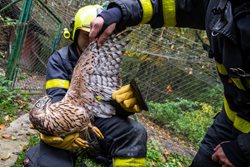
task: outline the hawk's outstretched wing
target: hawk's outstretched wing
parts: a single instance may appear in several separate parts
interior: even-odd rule
[[[35,128],[42,133],[49,135],[64,136],[71,133],[78,132],[87,132],[89,127],[93,127],[91,124],[91,119],[94,115],[96,116],[105,118],[110,117],[115,114],[115,109],[109,104],[105,102],[111,100],[111,94],[121,86],[121,81],[119,76],[120,66],[123,54],[125,50],[124,48],[129,41],[123,38],[132,31],[125,31],[118,34],[114,34],[108,38],[102,46],[98,47],[96,42],[92,42],[85,50],[80,57],[74,70],[70,86],[64,98],[60,101],[52,104],[45,98],[40,99],[33,107],[29,114],[30,114],[30,119]]]

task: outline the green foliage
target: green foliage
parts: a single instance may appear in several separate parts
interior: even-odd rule
[[[28,78],[28,75],[23,75],[25,74],[20,73],[18,77],[18,80],[24,80]]]
[[[175,102],[171,101],[167,101],[164,103],[157,103],[149,102],[150,110],[149,112],[145,112],[147,116],[154,120],[154,121],[162,126],[171,130],[175,133],[185,136],[197,147],[199,143],[202,139],[206,132],[208,127],[212,124],[213,118],[216,113],[214,111],[212,106],[208,104],[204,103],[193,102],[191,101],[178,99],[180,100]]]
[[[216,109],[221,108],[223,101],[222,85],[218,84],[215,84],[213,88],[206,88],[204,91],[200,92],[200,97],[206,97],[206,101],[203,101],[208,103],[215,108],[214,109],[214,110],[218,110]]]
[[[94,161],[94,160],[86,158],[80,158],[80,156],[77,160],[77,162],[75,166],[78,167],[82,167],[82,164],[84,164],[88,166],[89,167],[104,167],[104,165],[99,164]]]
[[[23,162],[25,158],[25,151],[23,151],[18,155],[17,160],[14,165],[11,165],[11,167],[23,167],[23,165],[24,167]]]
[[[3,124],[4,122],[4,115],[8,115],[12,116],[14,115],[14,111],[18,109],[18,105],[13,103],[13,101],[16,97],[16,92],[13,91],[8,88],[9,85],[11,85],[11,81],[5,80],[2,76],[0,79],[0,124]]]
[[[165,167],[187,167],[191,164],[192,158],[190,157],[186,157],[173,153],[168,156],[167,166]]]
[[[4,17],[0,15],[0,23],[3,27],[4,25],[7,26],[13,26],[17,24],[17,20],[9,18],[10,17]]]
[[[157,103],[149,102],[148,104],[150,108],[150,112],[146,112],[147,115],[149,116],[159,124],[163,126],[170,127],[174,126],[176,121],[180,118],[181,114],[185,112],[190,112],[196,110],[200,107],[197,103],[186,100],[183,100],[179,99],[176,101],[171,101],[167,100],[163,103]]]
[[[147,159],[146,164],[147,162],[146,166],[148,167],[152,166],[159,167],[165,167],[166,163],[166,160],[163,154],[161,154],[161,149],[159,148],[157,143],[155,142],[151,142],[153,143],[148,143],[147,148]]]
[[[173,153],[169,153],[165,148],[160,148],[158,143],[155,141],[151,141],[153,142],[149,142],[147,148],[148,148],[147,155],[147,162],[146,166],[149,167],[187,167],[191,162],[191,157],[185,157],[181,155]]]
[[[4,59],[6,57],[7,53],[6,51],[0,51],[0,60]]]
[[[7,80],[2,76],[0,76],[0,124],[5,124],[6,122],[5,118],[3,117],[8,115],[11,118],[15,118],[17,114],[18,109],[19,109],[26,110],[24,109],[28,106],[26,104],[29,98],[29,96],[24,94],[21,94],[20,90],[16,89],[10,89],[10,87],[12,83],[11,81]]]
[[[183,113],[183,114],[176,122],[174,129],[175,131],[188,137],[191,141],[193,143],[194,143],[197,147],[199,142],[200,143],[204,136],[208,128],[212,123],[212,118],[213,118],[215,114],[213,110],[212,106],[209,105],[205,103],[200,103],[200,104],[202,108],[198,110],[188,113]]]
[[[40,140],[40,138],[38,136],[34,135],[33,135],[29,137],[29,145],[27,146],[31,147],[35,146]]]

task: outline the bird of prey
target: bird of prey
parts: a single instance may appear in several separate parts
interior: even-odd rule
[[[109,37],[102,46],[98,46],[96,41],[89,44],[89,45],[80,56],[76,66],[74,69],[70,86],[64,98],[60,101],[53,104],[48,96],[43,97],[36,102],[29,113],[29,118],[35,129],[44,134],[63,137],[71,133],[80,132],[80,134],[84,140],[90,140],[89,134],[91,130],[99,137],[103,136],[99,129],[92,125],[91,121],[94,116],[105,118],[108,118],[115,114],[115,108],[106,101],[112,100],[112,92],[116,91],[122,84],[119,74],[121,60],[124,53],[124,48],[129,41],[126,37],[131,31],[130,30],[126,30],[118,34],[114,34]]]

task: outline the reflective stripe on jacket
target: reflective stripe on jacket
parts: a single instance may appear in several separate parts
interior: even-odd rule
[[[52,54],[48,60],[46,76],[46,87],[45,85],[46,90],[46,94],[52,96],[52,102],[56,102],[61,100],[64,96],[68,90],[73,71],[74,68],[77,62],[79,57],[74,43],[72,44],[67,46],[57,51],[53,54]]]
[[[217,62],[216,61],[216,66],[219,74],[221,78],[225,90],[224,105],[225,110],[229,119],[232,121],[235,128],[244,133],[249,133],[250,131],[250,118],[250,114],[245,111],[249,111],[249,96],[247,90],[249,90],[250,86],[250,79],[246,78],[238,78],[234,76],[230,76],[230,75],[224,65]],[[242,101],[241,103],[240,105],[240,101]],[[244,107],[244,103],[246,103],[245,105]],[[244,113],[246,114],[241,114]]]

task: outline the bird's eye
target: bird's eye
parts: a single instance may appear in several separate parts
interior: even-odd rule
[[[41,106],[39,102],[34,105],[38,108]]]

